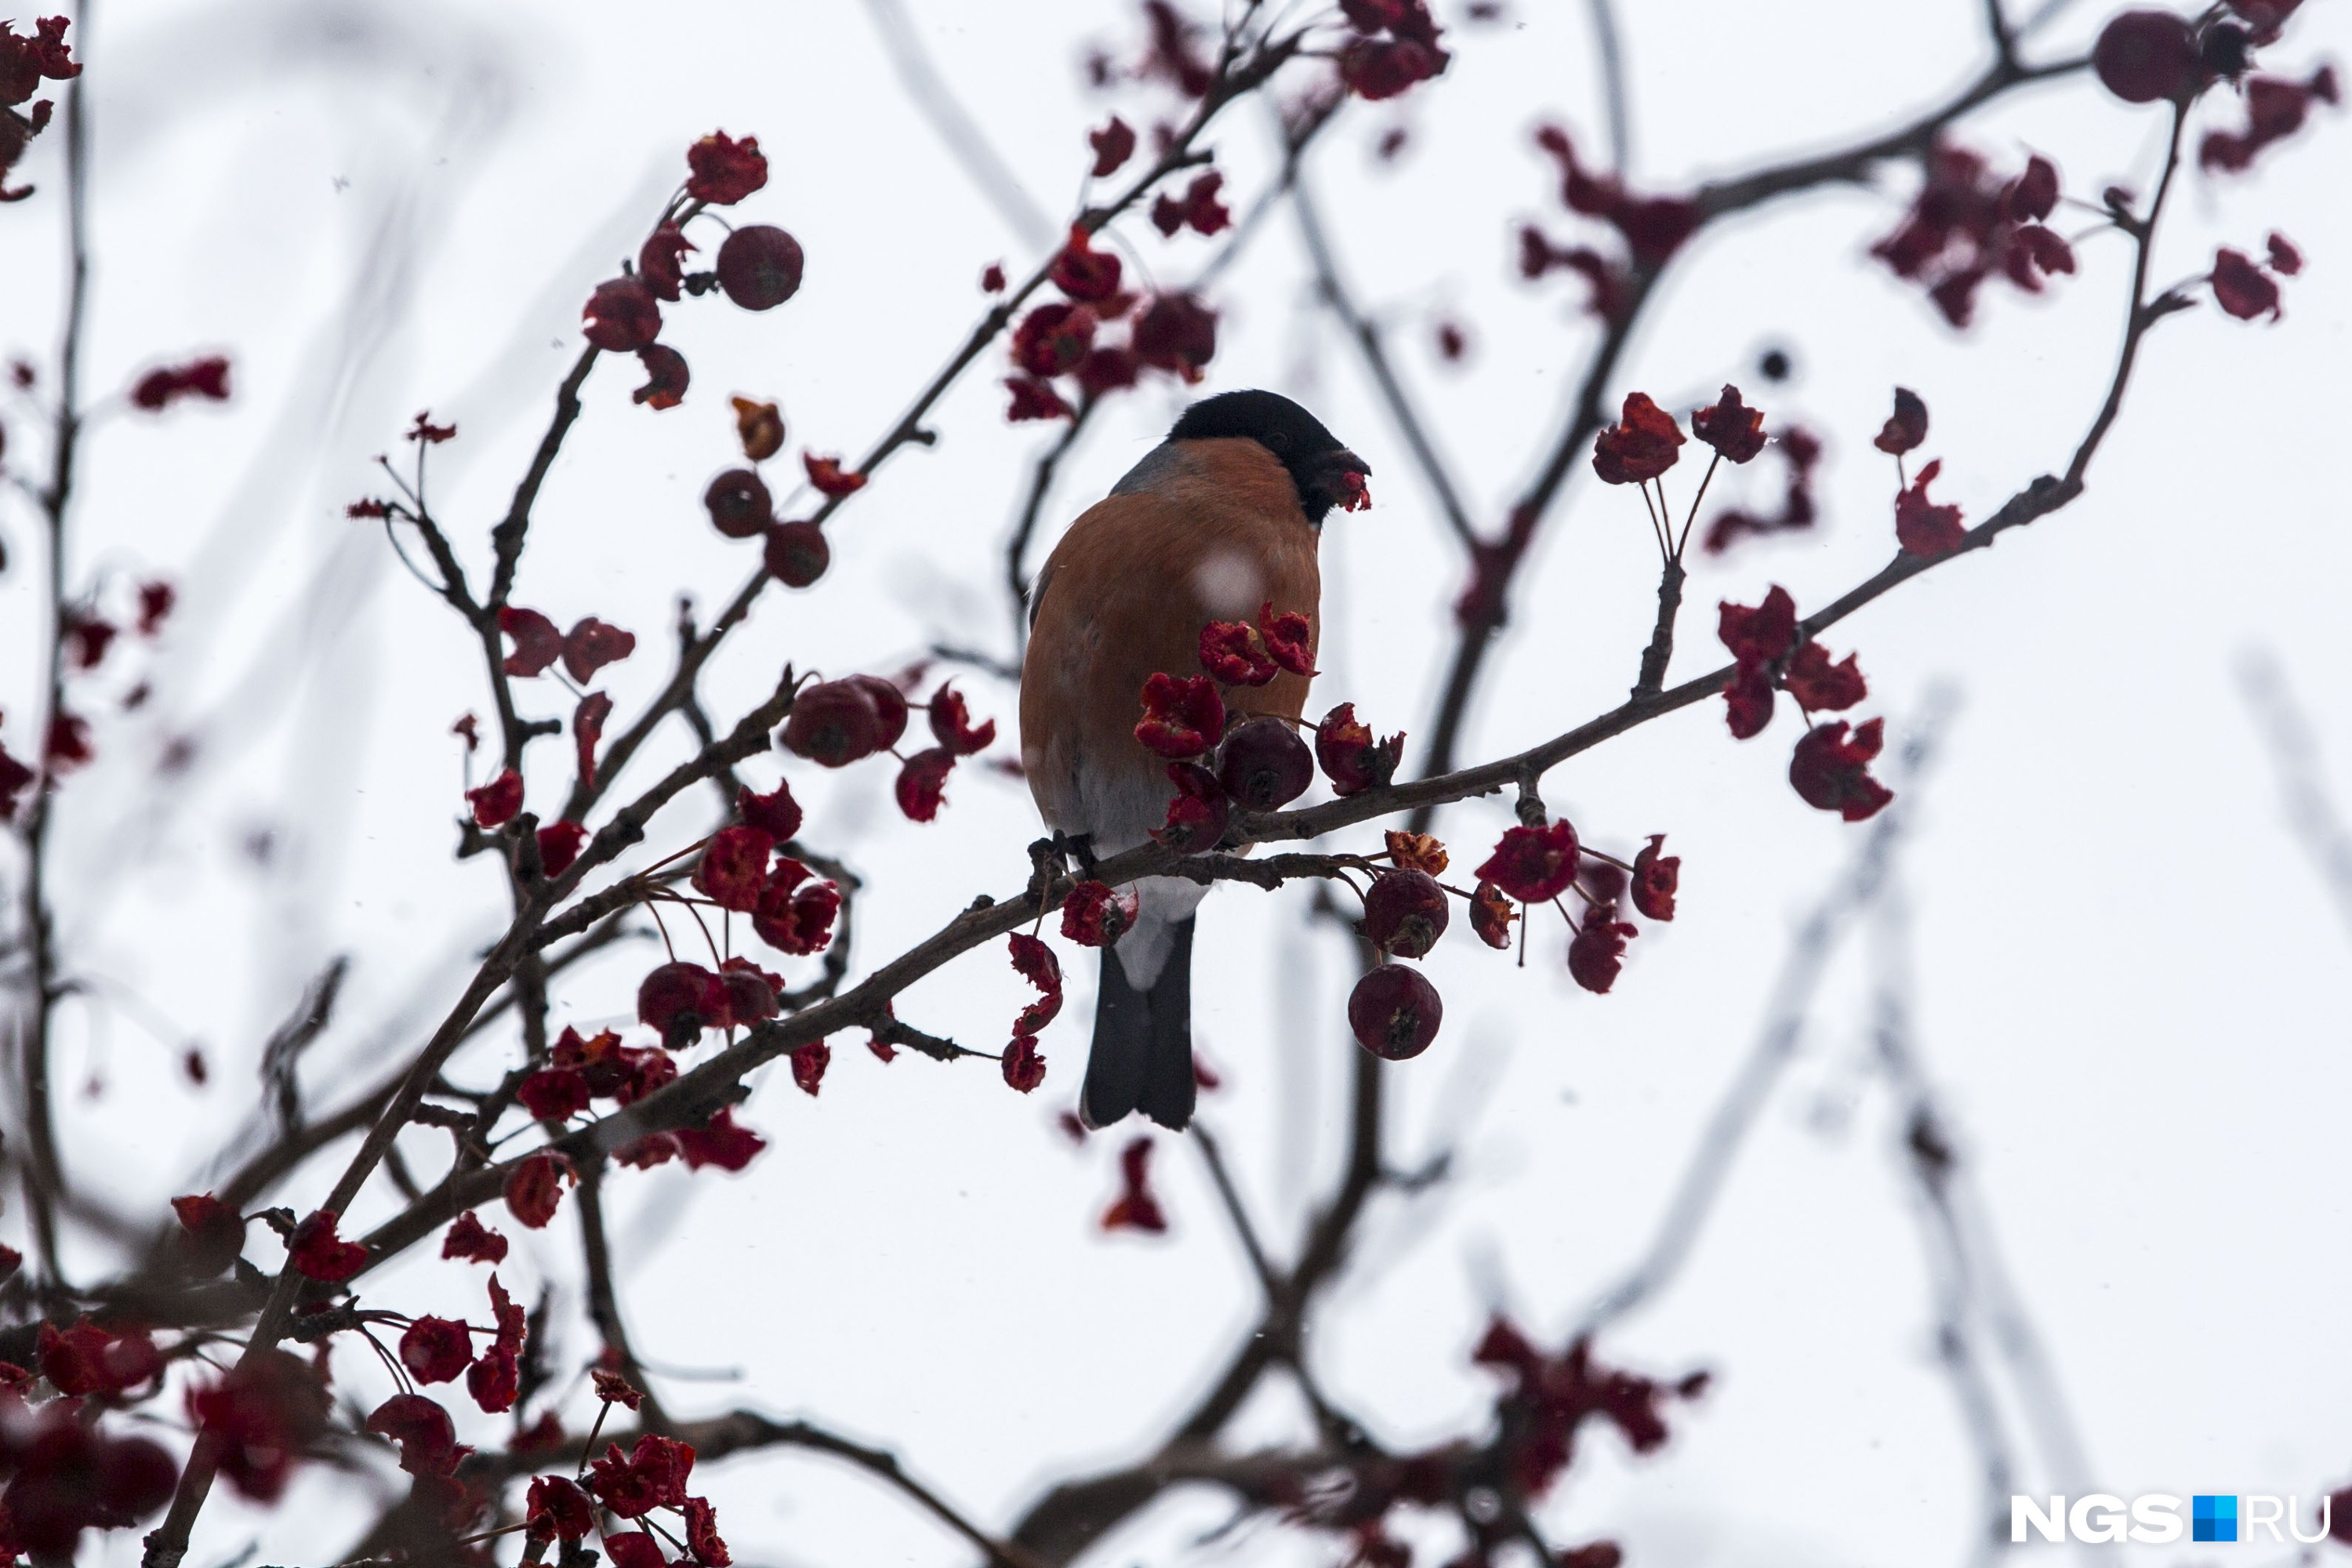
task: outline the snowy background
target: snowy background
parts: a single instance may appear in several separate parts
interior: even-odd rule
[[[676,596],[731,594],[755,556],[719,538],[698,498],[734,454],[730,392],[780,398],[793,445],[861,452],[950,353],[984,305],[984,265],[1043,253],[976,189],[922,118],[865,5],[109,0],[78,51],[90,61],[95,163],[89,381],[99,390],[199,350],[234,356],[236,397],[91,436],[74,568],[115,583],[158,572],[183,590],[152,669],[131,654],[98,689],[154,685],[140,712],[92,697],[100,761],[66,791],[58,818],[62,936],[92,993],[66,1009],[64,1145],[74,1179],[142,1215],[192,1189],[220,1130],[247,1114],[260,1043],[336,954],[354,955],[336,1024],[305,1083],[316,1106],[373,1086],[435,1020],[505,906],[487,861],[455,862],[461,760],[449,726],[488,709],[476,649],[446,610],[343,508],[417,409],[456,421],[432,459],[436,507],[478,559],[541,427],[589,288],[633,251],[679,172],[679,149],[713,127],[758,135],[772,183],[741,209],[786,226],[810,257],[792,305],[763,316],[711,302],[671,310],[694,391],[677,410],[638,409],[635,366],[601,364],[542,499],[516,597],[564,625],[591,613],[637,633],[635,658],[605,673],[625,720],[667,678]],[[2072,509],[1885,599],[1826,637],[1857,649],[1897,741],[1949,695],[1929,776],[1905,792],[1916,1046],[1979,1199],[1975,1211],[2053,1369],[2080,1458],[2024,1442],[2020,1490],[2318,1492],[2352,1482],[2352,1361],[2344,1340],[2352,930],[2303,847],[2240,677],[2262,657],[2307,711],[2322,773],[2352,809],[2341,370],[2352,342],[2348,163],[2336,114],[2242,177],[2186,179],[2159,281],[2282,229],[2312,258],[2277,327],[2201,308],[2154,336],[2122,421]],[[625,1310],[667,1398],[686,1414],[748,1404],[891,1445],[950,1498],[1007,1525],[1051,1479],[1140,1457],[1255,1312],[1255,1286],[1192,1151],[1161,1138],[1171,1236],[1104,1237],[1119,1136],[1073,1147],[1054,1117],[1075,1099],[1092,965],[1043,1042],[1052,1073],[1036,1096],[1008,1093],[987,1065],[883,1065],[840,1037],[820,1099],[772,1067],[743,1114],[773,1146],[741,1177],[623,1174],[609,1186]],[[1311,1352],[1329,1389],[1392,1446],[1478,1430],[1492,1382],[1466,1360],[1489,1310],[1554,1342],[1642,1255],[1710,1114],[1761,1028],[1801,920],[1846,876],[1868,834],[1798,802],[1783,779],[1794,715],[1736,744],[1712,702],[1573,761],[1546,797],[1591,839],[1622,853],[1654,831],[1685,858],[1681,918],[1636,942],[1614,994],[1576,989],[1540,924],[1523,972],[1457,932],[1427,963],[1449,1004],[1444,1034],[1392,1075],[1394,1148],[1455,1152],[1454,1179],[1381,1199]],[[1685,1268],[1602,1340],[1604,1356],[1654,1373],[1715,1370],[1667,1449],[1590,1434],[1545,1515],[1556,1540],[1611,1536],[1637,1565],[1916,1563],[1964,1559],[1978,1533],[1981,1469],[1936,1351],[1902,1119],[1876,1065],[1871,946],[1837,949],[1800,1040]],[[1916,388],[1969,521],[2063,466],[2109,372],[2128,247],[2111,233],[2079,247],[2083,270],[2038,300],[1989,286],[1965,336],[1864,254],[1891,228],[1914,177],[1787,201],[1710,228],[1677,263],[1616,389],[1675,408],[1735,379],[1759,405],[1826,433],[1818,531],[1696,569],[1678,675],[1713,664],[1712,606],[1778,581],[1810,611],[1884,561],[1890,465],[1869,447],[1895,383]],[[1444,4],[1449,74],[1388,106],[1356,105],[1309,162],[1349,279],[1378,316],[1493,527],[1548,446],[1592,332],[1576,285],[1513,272],[1517,225],[1559,234],[1555,176],[1528,132],[1556,116],[1601,146],[1599,78],[1586,6],[1517,0],[1497,24]],[[1667,191],[1899,123],[1981,68],[1973,0],[1647,0],[1622,8],[1636,184]],[[1045,431],[1006,425],[992,355],[937,411],[940,441],[897,459],[831,530],[832,575],[808,594],[771,593],[704,681],[714,710],[746,705],[789,660],[888,671],[940,640],[1011,651],[1000,544]],[[1203,389],[1278,387],[1310,405],[1377,470],[1372,509],[1326,531],[1326,639],[1315,701],[1425,733],[1449,644],[1454,550],[1393,427],[1320,310],[1286,210],[1216,286],[1221,349]],[[1203,1100],[1270,1234],[1290,1237],[1331,1179],[1352,1052],[1342,1018],[1350,951],[1307,916],[1305,890],[1221,889],[1203,908],[1195,1022],[1227,1088]],[[1463,753],[1513,751],[1614,703],[1630,682],[1654,611],[1654,551],[1632,496],[1574,480],[1523,581]],[[1124,5],[908,0],[911,32],[1031,200],[1059,216],[1076,200],[1087,129],[1108,101],[1085,85],[1097,43],[1131,56]],[[855,972],[1025,876],[1025,788],[961,769],[929,826],[891,808],[886,763],[820,777],[796,766],[808,837],[867,878]],[[749,1457],[705,1479],[740,1562],[946,1563],[967,1550],[869,1480],[819,1458]],[[2003,167],[2057,161],[2070,193],[2147,189],[2163,117],[2074,79],[2022,92],[1964,128]],[[47,364],[59,295],[58,137],[25,171],[43,190],[0,216],[0,350]],[[345,1483],[314,1469],[275,1513],[216,1496],[190,1560],[328,1563],[355,1531],[320,1511]],[[1047,540],[1155,441],[1185,395],[1163,379],[1099,418],[1046,513]],[[923,982],[898,1012],[991,1048],[1025,987],[981,952]],[[0,501],[0,707],[32,707],[33,518]],[[1101,1548],[1105,1563],[1199,1556],[1213,1496],[1174,1496]],[[509,1285],[573,1287],[572,1232],[500,1222]],[[419,1256],[372,1283],[404,1310],[477,1310],[480,1282]],[[649,958],[620,952],[562,992],[559,1022],[618,1022]],[[1237,211],[1272,169],[1268,116],[1245,105],[1214,131]],[[2270,65],[2296,77],[2352,42],[2341,6],[2310,5]],[[1122,230],[1152,277],[1192,277],[1219,243]],[[1449,808],[1435,830],[1472,863],[1507,820],[1501,801]],[[1244,1532],[1208,1556],[1313,1563],[1327,1541]],[[2027,47],[2038,58],[2083,48],[2105,13],[2064,6]],[[710,826],[711,797],[688,795],[654,836],[664,853]],[[1275,1440],[1297,1412],[1269,1392],[1232,1440]],[[1778,499],[1772,460],[1717,488],[1723,500]],[[974,710],[1013,728],[1014,694],[967,675]],[[569,748],[544,746],[533,809],[561,796]],[[279,1200],[309,1208],[341,1156],[302,1173]],[[362,1356],[338,1374],[371,1405],[383,1379]],[[566,1364],[595,1349],[568,1296]],[[199,1040],[214,1068],[197,1089],[176,1065]],[[572,698],[527,689],[527,711],[569,715]],[[1463,323],[1471,353],[1447,364],[1442,320]]]

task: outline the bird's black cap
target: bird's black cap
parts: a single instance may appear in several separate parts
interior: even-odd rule
[[[1244,437],[1255,441],[1275,455],[1290,473],[1309,522],[1319,524],[1331,506],[1349,500],[1362,491],[1361,477],[1370,472],[1369,465],[1347,448],[1320,421],[1294,401],[1267,390],[1244,390],[1217,395],[1191,405],[1170,430],[1169,440]]]

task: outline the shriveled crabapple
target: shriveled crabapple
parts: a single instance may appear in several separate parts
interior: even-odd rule
[[[1376,875],[1364,899],[1363,933],[1367,941],[1386,954],[1416,959],[1427,953],[1447,929],[1450,920],[1449,900],[1435,879],[1420,870],[1388,870]]]
[[[2093,50],[2093,67],[2102,84],[2126,102],[2148,103],[2179,96],[2195,86],[2198,59],[2197,45],[2187,22],[2169,11],[2141,9],[2123,12],[2110,20],[2103,29]]]
[[[700,964],[675,961],[656,967],[642,980],[637,995],[638,1020],[661,1033],[665,1041],[675,1047],[692,1043],[703,1029],[722,1021],[730,1012],[729,995],[719,976]]]
[[[773,522],[772,496],[761,476],[747,468],[731,468],[718,475],[707,488],[703,501],[718,531],[730,538],[751,538],[768,529]]]
[[[1245,812],[1276,811],[1303,794],[1314,779],[1314,760],[1308,745],[1283,720],[1263,717],[1245,721],[1228,735],[1217,752],[1217,776],[1227,795]]]
[[[886,747],[883,719],[871,692],[850,679],[815,683],[799,691],[777,741],[786,750],[827,767],[842,767]]]
[[[1352,991],[1347,1006],[1350,1029],[1364,1048],[1388,1060],[1404,1060],[1419,1055],[1433,1041],[1442,1022],[1444,1005],[1435,987],[1419,972],[1402,963],[1383,963],[1361,977]]]
[[[804,258],[801,246],[789,232],[772,225],[751,225],[738,228],[720,247],[715,263],[719,285],[734,303],[749,310],[771,310],[791,299],[802,284]]]
[[[822,527],[814,521],[795,521],[768,527],[762,562],[770,574],[792,588],[807,587],[822,577],[830,564],[830,548]]]
[[[661,312],[651,286],[634,276],[610,279],[595,287],[583,310],[583,334],[594,348],[610,352],[635,352],[654,342],[661,328]]]

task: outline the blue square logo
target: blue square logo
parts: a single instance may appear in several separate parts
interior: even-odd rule
[[[2192,1540],[2200,1542],[2233,1542],[2238,1540],[2238,1500],[2235,1496],[2197,1495],[2192,1498]]]

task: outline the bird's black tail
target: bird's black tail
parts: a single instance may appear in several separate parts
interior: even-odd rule
[[[1138,1110],[1162,1126],[1180,1131],[1187,1126],[1194,1107],[1196,1091],[1190,1029],[1190,968],[1194,923],[1190,916],[1173,926],[1171,947],[1162,970],[1146,992],[1132,987],[1114,949],[1104,948],[1093,1040],[1081,1100],[1082,1119],[1092,1128],[1106,1128]]]

